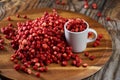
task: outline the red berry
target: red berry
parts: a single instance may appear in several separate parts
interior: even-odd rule
[[[38,70],[38,66],[33,66],[34,71],[35,70]]]
[[[74,59],[79,56],[76,54],[72,54],[71,58]]]
[[[110,17],[106,17],[106,20],[109,21],[111,20]]]
[[[16,65],[18,62],[18,60],[16,59],[13,61]]]
[[[48,45],[46,44],[42,44],[42,47],[45,49],[49,48],[48,47]]]
[[[38,72],[35,73],[36,77],[40,77],[40,73]]]
[[[76,67],[78,67],[82,64],[78,62],[77,64],[76,62]]]
[[[60,1],[58,0],[56,0],[56,4],[60,4]]]
[[[15,70],[20,70],[20,66],[21,68],[20,64],[15,64],[14,67]]]
[[[11,23],[9,23],[8,26],[11,27],[14,25]]]
[[[98,44],[94,42],[93,45],[93,47],[97,47],[98,45]]]
[[[10,21],[11,21],[11,17],[7,17],[7,20]]]
[[[93,9],[97,9],[97,4],[95,3],[93,3],[92,6]]]
[[[95,56],[89,56],[90,61],[91,60],[94,60],[95,58]]]
[[[102,39],[104,37],[102,36],[104,35],[100,34],[99,33],[98,38]]]
[[[40,67],[39,69],[38,67],[38,71],[43,72],[44,72],[44,68],[42,67]]]
[[[89,52],[84,52],[84,55],[88,57],[89,56]]]
[[[81,64],[82,62],[82,58],[81,60],[80,58],[76,60],[76,62]]]
[[[67,54],[65,53],[62,54],[63,58],[67,58]]]
[[[87,67],[88,65],[89,64],[85,63],[81,65],[84,67]]]
[[[73,64],[74,66],[77,64],[76,60],[73,60],[72,62],[72,66]]]
[[[26,69],[26,68],[23,64],[21,67],[22,72],[23,71],[27,70]]]
[[[97,15],[99,17],[103,16],[102,15],[101,12],[98,12]]]
[[[15,16],[18,18],[20,18],[20,15],[18,14]]]
[[[4,50],[4,46],[2,45],[0,45],[0,50]]]
[[[24,15],[23,18],[26,19],[28,18],[27,15]]]
[[[100,45],[100,41],[96,40],[95,43],[98,45],[96,46]]]
[[[31,69],[26,69],[27,74],[32,74],[32,73]]]
[[[98,36],[96,40],[99,41],[102,39],[99,37]]]
[[[68,62],[67,64],[67,61],[62,61],[62,65],[61,63],[62,66],[67,66]]]
[[[63,1],[60,3],[63,5],[67,4]]]
[[[84,8],[87,9],[89,8],[89,5],[88,4],[84,4]]]
[[[36,64],[35,62],[35,66],[39,67],[40,65],[41,64],[37,62]]]
[[[88,38],[92,36],[93,33],[91,32],[88,33]]]
[[[15,58],[11,57],[10,60],[13,61],[14,61]]]
[[[48,68],[46,66],[44,69],[44,72],[47,72],[48,70]]]

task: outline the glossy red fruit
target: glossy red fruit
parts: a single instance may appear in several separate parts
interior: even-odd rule
[[[65,53],[62,54],[63,58],[67,58],[67,54]]]
[[[96,3],[92,3],[92,7],[93,9],[97,9],[97,4]]]
[[[58,0],[56,0],[56,4],[58,4],[59,6],[60,2],[59,0]]]
[[[11,17],[7,17],[7,20],[10,21],[11,21]]]
[[[94,60],[95,58],[95,56],[89,56],[90,61],[91,60]]]
[[[18,71],[19,69],[20,71],[20,66],[21,68],[20,64],[15,64],[14,67],[14,69]]]
[[[95,41],[95,42],[97,45],[98,47],[100,45],[100,41],[98,40]]]
[[[61,5],[65,5],[66,3],[65,4],[64,0],[61,2]]]
[[[26,69],[27,74],[32,74],[32,73],[31,69]]]
[[[92,36],[94,34],[91,32],[88,33],[88,38]]]
[[[77,64],[76,60],[73,60],[72,63],[73,67],[74,66]]]
[[[44,72],[44,68],[42,67],[40,67],[39,69],[38,67],[38,71],[43,72]]]
[[[85,63],[81,65],[84,67],[87,67],[88,65],[89,64]]]
[[[89,56],[89,52],[84,52],[84,55],[88,57]]]
[[[38,70],[38,66],[33,66],[34,71],[35,70]]]
[[[112,19],[110,17],[106,17],[106,20],[109,21]]]
[[[16,59],[13,61],[16,65],[18,62],[18,60]]]
[[[48,45],[46,44],[42,44],[42,47],[45,49],[49,48],[48,47]]]
[[[98,44],[94,42],[93,45],[93,47],[97,47],[98,45]]]
[[[68,62],[67,64],[67,61],[62,61],[61,65],[63,66],[67,66]]]
[[[23,71],[27,70],[26,69],[26,68],[23,64],[21,67],[22,72]]]
[[[44,69],[44,72],[47,72],[48,70],[48,68],[46,66]]]
[[[2,39],[0,39],[0,44],[4,44],[4,40]]]
[[[20,15],[18,14],[15,15],[17,16],[15,17],[20,18]]]
[[[13,61],[14,61],[15,58],[11,57],[10,60]]]
[[[2,45],[0,45],[0,50],[4,50],[6,48]]]
[[[11,23],[9,23],[8,26],[11,27],[14,25]]]
[[[98,38],[102,39],[103,38],[103,34],[99,34],[98,37]]]
[[[99,17],[103,16],[102,15],[101,12],[98,12],[97,15]]]
[[[40,77],[40,73],[38,72],[35,73],[36,77]]]
[[[26,19],[28,18],[27,15],[24,15],[23,18]]]
[[[80,67],[81,63],[79,61],[77,64],[76,62],[76,67]]]
[[[87,9],[89,8],[88,2],[86,1],[85,0],[84,8]]]

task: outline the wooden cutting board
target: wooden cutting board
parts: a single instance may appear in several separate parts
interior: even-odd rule
[[[13,64],[10,60],[10,55],[14,53],[14,51],[11,47],[9,41],[5,39],[3,34],[1,32],[0,34],[5,40],[5,50],[3,51],[0,50],[0,74],[11,79],[20,80],[79,80],[90,76],[91,75],[92,75],[101,69],[103,66],[108,60],[109,59],[112,52],[112,46],[111,39],[108,33],[104,27],[96,21],[82,14],[71,12],[67,11],[57,10],[59,14],[60,15],[66,18],[82,18],[84,19],[89,23],[90,27],[96,30],[98,34],[103,34],[103,39],[101,41],[100,46],[96,47],[92,47],[92,43],[89,43],[86,50],[84,51],[88,51],[90,54],[91,55],[95,55],[96,57],[96,59],[92,61],[87,58],[88,57],[83,56],[83,53],[79,53],[80,57],[84,60],[82,61],[88,63],[89,66],[86,68],[80,67],[76,67],[69,65],[65,67],[60,66],[60,64],[52,64],[48,66],[48,72],[44,73],[41,73],[41,78],[37,78],[33,75],[29,75],[25,73],[21,72],[18,72],[13,69]],[[29,19],[36,19],[37,17],[41,17],[45,11],[50,12],[53,10],[51,9],[45,8],[43,9],[39,9],[31,10],[20,13],[18,14],[23,15],[27,15]],[[12,21],[8,21],[5,19],[0,22],[0,28],[9,24],[7,23],[11,23],[15,26],[18,21],[21,22],[21,21],[23,22],[27,20],[28,19],[18,18],[14,15],[12,17],[11,15]]]

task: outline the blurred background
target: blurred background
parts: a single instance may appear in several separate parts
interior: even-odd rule
[[[93,19],[98,20],[101,18],[106,17],[104,18],[109,17],[112,19],[120,19],[120,16],[118,16],[120,11],[119,9],[120,5],[120,0],[0,0],[0,20],[7,16],[14,14],[18,12],[19,12],[31,9],[40,8],[44,8],[46,7],[59,9],[73,11],[79,13],[81,13],[93,18]]]

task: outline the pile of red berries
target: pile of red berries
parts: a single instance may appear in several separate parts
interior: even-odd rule
[[[66,27],[69,31],[75,32],[79,32],[84,31],[87,27],[87,26],[84,20],[79,18],[75,18],[77,19],[69,19],[69,22]]]
[[[41,18],[38,18],[34,20],[29,20],[23,23],[24,22],[18,22],[17,25],[17,29],[14,29],[12,24],[10,24],[6,27],[1,28],[1,32],[5,34],[7,39],[11,39],[11,45],[15,51],[15,52],[11,57],[10,59],[15,63],[14,67],[16,71],[21,71],[25,72],[29,74],[33,74],[37,76],[38,77],[40,77],[40,72],[45,72],[48,70],[47,66],[52,63],[61,64],[61,66],[66,66],[68,65],[68,61],[72,60],[71,63],[71,65],[78,67],[82,65],[83,67],[87,67],[88,65],[87,63],[83,63],[81,58],[76,54],[74,54],[72,53],[72,49],[67,43],[64,36],[64,24],[69,20],[70,22],[67,27],[68,30],[75,32],[79,32],[85,30],[87,26],[84,21],[85,20],[79,19],[67,19],[60,16],[58,14],[55,9],[54,11],[50,14],[46,12],[44,14]],[[90,61],[91,60],[94,60],[95,57],[93,56],[89,56]],[[21,15],[17,15],[16,17],[20,18]],[[84,55],[88,57],[89,54],[87,53]],[[75,24],[75,28],[71,28],[74,27]],[[77,29],[78,27],[78,31]]]

